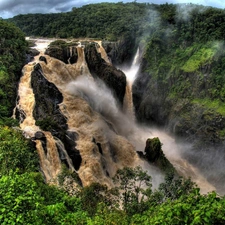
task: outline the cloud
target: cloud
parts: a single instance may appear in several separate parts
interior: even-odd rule
[[[0,0],[0,17],[5,18],[9,18],[19,14],[36,13],[52,13],[65,12],[69,11],[74,7],[80,7],[83,5],[104,2],[118,2],[122,0],[44,0],[40,1],[34,0]],[[225,8],[225,2],[222,0],[188,0],[190,1],[184,0],[150,0],[152,1],[146,0],[137,0],[137,2],[148,2],[158,4],[162,4],[167,2],[170,3],[184,3],[191,2],[194,4],[199,4],[217,7],[220,8]],[[128,2],[134,0],[125,0],[122,2]]]
[[[81,6],[81,1],[77,0],[69,0],[65,1],[59,0],[42,0],[41,2],[36,0],[28,0],[30,1],[24,0],[0,0],[0,16],[3,18],[11,17],[15,15],[21,14],[34,13],[53,13],[70,11],[74,6]]]

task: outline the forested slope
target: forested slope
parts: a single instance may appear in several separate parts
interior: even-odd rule
[[[9,20],[16,24],[24,32],[29,36],[57,37],[64,38],[80,38],[84,37],[93,38],[104,38],[108,40],[116,40],[122,36],[139,36],[137,32],[140,32],[140,26],[148,10],[155,6],[135,3],[129,3],[125,4],[121,2],[119,3],[105,3],[85,5],[79,8],[73,8],[71,12],[54,14],[35,14],[19,15]]]
[[[224,35],[223,31],[225,24],[225,11],[220,9],[210,8],[190,4],[185,6],[183,5],[177,6],[169,5],[159,6],[162,15],[165,15],[166,20],[160,22],[153,34],[149,35],[142,65],[142,73],[137,80],[134,90],[134,96],[137,113],[137,117],[143,121],[148,121],[167,126],[171,131],[180,136],[187,136],[192,139],[199,138],[205,141],[206,145],[210,143],[222,143],[224,136],[224,106],[225,96],[224,75],[223,73],[225,64],[224,45]],[[140,92],[140,86],[143,80],[148,80],[148,85],[144,84],[143,89],[145,93]]]
[[[0,52],[0,119],[12,116],[12,111],[15,106],[15,102],[17,93],[16,94],[17,88],[17,83],[20,77],[22,67],[25,62],[26,56],[27,43],[24,36],[23,32],[18,28],[14,25],[6,22],[0,19],[0,27],[1,25],[0,34],[1,38],[0,39],[0,47],[1,45]]]
[[[113,4],[107,3],[74,8],[72,12],[59,14],[39,15],[21,15],[11,19],[28,35],[33,35],[67,37],[98,37],[113,40],[137,36],[144,54],[140,74],[133,89],[138,120],[143,121],[154,122],[168,127],[178,135],[188,137],[196,135],[203,140],[209,137],[208,143],[220,143],[224,136],[224,81],[223,70],[225,65],[223,28],[225,24],[224,19],[224,10],[192,5],[183,5],[179,6],[166,4],[158,6],[134,3],[125,4],[121,3]],[[0,60],[1,64],[0,77],[0,103],[1,108],[0,147],[0,224],[225,224],[225,202],[224,197],[219,197],[214,192],[207,195],[201,195],[191,181],[176,177],[173,173],[167,175],[164,183],[155,191],[150,190],[151,186],[151,178],[137,168],[133,170],[126,168],[118,173],[114,180],[118,183],[118,188],[109,193],[107,188],[98,184],[93,184],[86,188],[80,187],[72,197],[65,191],[45,184],[38,167],[38,162],[34,147],[30,142],[26,141],[20,132],[5,125],[13,125],[10,118],[15,100],[15,88],[20,75],[20,70],[23,63],[27,44],[21,31],[11,24],[0,20],[1,43]],[[62,181],[66,177],[74,177],[66,168],[59,177]],[[141,183],[146,183],[150,189],[143,190]],[[210,138],[212,134],[219,135],[215,138]],[[94,18],[100,21],[98,26],[93,26],[98,23]],[[79,15],[79,19],[72,15]]]

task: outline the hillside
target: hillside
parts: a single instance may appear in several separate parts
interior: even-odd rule
[[[169,4],[158,5],[133,2],[125,4],[121,2],[93,4],[73,9],[69,13],[19,15],[6,21],[0,20],[1,45],[0,56],[0,191],[0,224],[7,224],[158,224],[225,224],[225,218],[225,171],[224,149],[225,129],[225,91],[223,71],[225,66],[224,44],[225,10],[190,4],[173,5]],[[29,48],[24,36],[31,36],[65,38],[51,43],[46,51],[34,58],[37,53]],[[131,90],[125,72],[121,68],[131,65],[136,51],[139,49],[140,68]],[[209,193],[202,194],[201,189],[187,177],[202,175],[203,186],[210,186]],[[162,128],[161,133],[166,134],[165,130],[176,138],[164,135],[168,142],[162,142],[158,137],[154,137],[153,125]],[[124,109],[127,105],[134,104],[136,118],[145,128],[136,123]],[[178,166],[168,161],[164,149],[178,162]],[[177,143],[182,147],[181,151],[176,151]],[[185,171],[187,165],[193,165],[189,171]],[[186,177],[180,177],[182,169]]]

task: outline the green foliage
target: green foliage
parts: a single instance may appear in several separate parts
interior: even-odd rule
[[[69,178],[72,181],[74,181],[81,186],[82,184],[80,179],[77,173],[68,169],[65,164],[62,164],[62,167],[61,172],[58,176],[58,179],[59,185],[63,187],[64,189],[63,185],[65,180]]]
[[[144,200],[147,195],[151,194],[151,178],[147,173],[147,172],[142,170],[141,167],[137,167],[133,169],[134,168],[125,167],[124,169],[120,170],[118,170],[116,176],[115,174],[114,181],[117,186],[118,184],[117,191],[118,189],[117,195],[122,202],[123,208],[128,215],[132,215],[136,212],[141,212],[143,211],[145,207]]]
[[[167,19],[169,14],[169,20],[161,20],[156,30],[149,35],[145,55],[148,64],[147,69],[153,81],[151,87],[157,84],[161,93],[163,93],[163,97],[172,95],[177,98],[201,98],[220,99],[223,103],[225,92],[223,71],[224,67],[224,40],[221,29],[225,24],[224,18],[225,12],[224,10],[199,6],[191,4],[183,6],[179,5],[175,14],[172,6],[166,4],[158,6],[159,12]],[[215,22],[217,18],[220,23]]]
[[[54,119],[55,118],[53,118],[49,116],[47,116],[47,117],[36,121],[36,125],[40,127],[42,130],[49,131],[56,130],[60,130],[60,128],[58,124]]]
[[[25,173],[20,175],[15,173],[11,173],[7,176],[2,176],[0,179],[0,224],[42,224],[49,225],[56,224],[54,225],[63,224],[86,224],[87,216],[86,212],[82,211],[81,206],[81,202],[79,198],[75,197],[68,196],[67,194],[53,186],[49,186],[44,183],[42,178],[39,173]]]
[[[181,177],[175,177],[178,175],[175,175],[174,171],[166,174],[165,178],[165,182],[159,185],[158,191],[160,192],[163,197],[162,201],[163,200],[164,201],[168,199],[173,200],[179,199],[181,196],[185,196],[191,193],[196,186],[191,180],[190,178],[188,179],[184,179]]]
[[[96,213],[98,204],[101,202],[107,201],[107,200],[104,196],[107,190],[107,187],[97,183],[93,183],[89,186],[85,187],[80,191],[79,196],[81,200],[82,204],[82,209],[87,212],[88,212],[89,215],[92,216]]]
[[[138,36],[145,30],[141,29],[143,20],[148,20],[148,10],[154,8],[154,5],[133,2],[127,3],[117,2],[119,3],[102,3],[85,5],[79,8],[73,8],[71,12],[55,14],[35,14],[19,15],[9,20],[16,24],[24,32],[29,36],[43,36],[48,37],[71,38],[71,37],[76,38],[86,37],[91,38],[103,38],[112,41],[120,39],[121,37]]]
[[[26,140],[22,135],[21,132],[16,130],[9,127],[2,127],[1,125],[0,130],[0,175],[7,174],[12,170],[14,171],[18,170],[21,172],[29,171],[33,171],[37,170],[38,162],[38,157],[34,145],[32,145],[31,141]]]
[[[204,224],[208,225],[213,224],[224,224],[225,220],[225,215],[224,206],[225,202],[224,199],[217,197],[215,192],[210,193],[207,195],[202,195],[199,193],[199,189],[194,189],[190,194],[180,198],[174,201],[169,200],[163,203],[153,207],[151,207],[145,212],[141,215],[134,215],[132,219],[133,224],[166,224],[175,224],[179,225],[186,224]]]
[[[98,206],[97,211],[94,216],[90,219],[88,221],[88,225],[113,225],[117,224],[124,225],[129,225],[129,217],[124,211],[117,209],[111,209],[104,204],[105,203],[100,203]]]
[[[134,224],[196,224],[224,224],[225,220],[225,199],[217,196],[215,192],[210,193],[206,195],[201,195],[198,188],[193,188],[193,184],[188,180],[186,181],[180,178],[176,178],[171,174],[167,176],[165,183],[161,184],[159,190],[154,192],[150,191],[146,193],[148,189],[150,180],[149,176],[139,168],[130,169],[129,167],[118,171],[117,181],[122,184],[120,188],[127,187],[127,194],[135,197],[139,190],[144,194],[138,204],[146,206],[141,210],[136,208],[136,197],[131,201],[127,202],[126,210],[124,210],[114,207],[115,203],[107,200],[109,191],[106,187],[96,184],[83,188],[77,197],[68,195],[63,191],[54,186],[45,185],[40,173],[27,173],[19,174],[11,171],[8,175],[0,176],[0,224],[37,224],[52,225],[75,224],[79,225],[86,224],[92,225],[119,224],[123,225]],[[124,193],[124,190],[119,188],[119,193]],[[121,179],[127,179],[124,183]],[[130,184],[134,184],[133,190]],[[143,186],[147,183],[147,189]],[[134,178],[129,181],[128,177]],[[119,197],[116,201],[120,201]]]
[[[61,40],[57,40],[52,42],[51,42],[49,46],[51,47],[52,46],[64,46],[68,45],[65,41]]]
[[[26,173],[22,175],[11,173],[10,172],[10,176],[1,176],[0,181],[0,208],[1,212],[0,217],[0,223],[3,224],[42,224],[38,217],[38,211],[43,209],[39,206],[44,202],[44,198],[38,194],[37,189],[39,189],[38,184],[34,181],[36,174],[28,174]]]
[[[12,115],[12,111],[15,103],[16,95],[16,89],[18,80],[20,76],[22,66],[25,60],[25,55],[27,47],[27,43],[25,40],[24,34],[14,25],[10,23],[0,20],[0,43],[1,47],[0,52],[0,119],[8,117]]]
[[[222,115],[225,116],[225,106],[221,101],[217,99],[218,100],[212,100],[208,98],[203,98],[205,99],[194,99],[192,102],[195,104],[199,104],[207,108],[209,108]]]
[[[184,72],[194,72],[200,68],[200,66],[204,66],[206,63],[210,63],[210,61],[216,53],[218,49],[219,46],[216,44],[215,43],[212,47],[208,46],[210,47],[203,46],[195,51],[192,49],[196,46],[192,46],[186,49],[184,53],[185,54],[189,55],[189,58],[181,68]],[[190,53],[193,52],[192,54]],[[185,53],[186,52],[188,53]]]

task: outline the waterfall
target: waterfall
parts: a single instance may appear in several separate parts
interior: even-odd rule
[[[23,119],[20,122],[20,127],[23,132],[24,136],[28,138],[34,138],[37,132],[39,132],[42,130],[34,123],[36,122],[33,116],[33,112],[35,101],[33,90],[31,86],[31,74],[36,63],[35,61],[24,66],[23,71],[23,75],[20,80],[19,85],[18,92],[19,100],[16,108],[19,112],[19,113],[23,115]],[[43,132],[43,134],[46,139],[46,146],[39,140],[34,139],[40,160],[41,169],[44,175],[47,182],[51,182],[55,183],[55,181],[61,169],[61,165],[59,157],[57,148],[53,137],[50,132]]]
[[[97,50],[101,55],[102,59],[106,60],[104,61],[107,62],[108,64],[112,64],[111,63],[109,59],[105,50],[102,45],[102,41],[96,41],[97,45]]]
[[[194,181],[200,181],[199,184],[203,191],[206,192],[215,189],[212,185],[208,184],[199,171],[184,160],[179,152],[179,147],[172,138],[165,134],[165,132],[153,129],[141,127],[135,123],[132,96],[132,85],[138,72],[140,53],[138,49],[130,68],[122,69],[127,77],[127,85],[123,111],[117,106],[117,102],[114,98],[111,92],[102,81],[94,79],[90,73],[84,55],[84,46],[80,44],[76,46],[78,54],[78,59],[76,63],[72,64],[66,64],[61,61],[47,55],[43,55],[43,48],[40,53],[46,58],[47,63],[38,60],[39,56],[35,58],[36,61],[26,65],[23,70],[24,74],[21,78],[18,91],[19,99],[17,107],[22,116],[20,126],[26,137],[31,138],[36,142],[37,149],[40,159],[40,165],[47,182],[57,183],[57,177],[61,171],[61,161],[65,159],[71,171],[75,171],[74,166],[65,149],[63,143],[49,132],[43,131],[36,125],[33,116],[33,110],[35,103],[34,95],[30,83],[30,76],[34,66],[38,62],[41,66],[43,75],[49,82],[54,83],[63,96],[63,100],[59,105],[60,112],[67,118],[68,131],[77,133],[76,146],[76,150],[79,152],[82,159],[81,164],[77,172],[84,186],[97,182],[111,186],[113,185],[112,178],[118,169],[127,166],[135,166],[140,165],[147,170],[152,177],[154,189],[163,181],[163,174],[155,167],[140,159],[135,151],[144,151],[146,138],[159,137],[163,145],[163,150],[167,157],[176,168],[179,173],[183,175],[190,175]],[[96,42],[97,49],[103,58],[106,58],[106,54],[100,42]],[[37,138],[37,132],[41,132],[47,141]],[[47,46],[42,43],[40,49]]]
[[[140,56],[140,51],[138,47],[132,63],[130,67],[121,68],[121,69],[124,73],[126,76],[127,84],[126,89],[126,93],[124,99],[124,107],[123,109],[125,113],[130,119],[134,121],[135,120],[135,116],[133,103],[132,92],[132,86],[137,74],[140,64],[138,60],[139,60]]]
[[[102,88],[98,86],[94,87],[94,80],[89,71],[84,55],[84,46],[77,45],[78,59],[76,63],[72,64],[66,64],[52,57],[43,54],[43,49],[41,55],[45,57],[47,63],[38,60],[39,56],[35,58],[36,61],[25,66],[24,69],[29,68],[29,73],[26,85],[21,77],[20,86],[18,108],[24,109],[19,112],[26,114],[25,121],[28,120],[27,115],[32,115],[35,102],[34,95],[30,83],[30,76],[35,64],[39,63],[42,69],[43,77],[56,86],[63,96],[63,101],[59,105],[59,109],[67,119],[68,130],[76,133],[78,137],[76,141],[76,148],[80,153],[82,160],[81,164],[77,172],[84,186],[88,185],[94,182],[99,182],[112,187],[112,178],[118,169],[127,166],[133,166],[138,158],[133,146],[126,138],[119,134],[126,133],[123,127],[117,122],[118,117],[111,115],[114,120],[110,122],[111,118],[107,118],[107,111],[104,115],[100,114],[107,108],[104,105],[108,99],[103,102],[103,111],[97,111],[93,105],[98,104],[98,100],[91,105],[84,97],[84,94],[89,95],[83,90],[95,90],[91,92],[92,98]],[[65,159],[69,166],[70,170],[74,171],[74,166],[71,161],[62,144],[59,140],[52,136],[51,132],[43,131],[35,125],[36,120],[32,117],[32,124],[27,127],[23,126],[24,122],[20,124],[22,129],[27,137],[31,138],[35,141],[40,160],[41,169],[47,182],[53,183],[57,183],[57,177],[61,171],[61,161]],[[78,83],[80,78],[84,79],[84,85],[79,92],[74,93],[77,85],[82,86]],[[29,91],[33,94],[31,99],[24,90],[25,85],[30,87]],[[37,132],[42,133],[45,140],[36,137]],[[31,128],[31,125],[35,128],[32,132],[28,133]],[[105,95],[109,91],[107,88],[103,94]],[[112,96],[111,100],[116,102]],[[72,91],[67,87],[72,87]],[[97,94],[97,98],[102,99]],[[101,51],[103,55],[103,47]],[[28,104],[30,102],[33,104]]]
[[[31,72],[33,71],[33,67],[35,63],[30,63],[26,65],[25,65],[22,72],[23,74],[20,80],[19,86],[18,89],[18,94],[20,98],[16,107],[19,112],[20,112],[20,126],[23,131],[25,136],[28,137],[32,137],[39,129],[40,128],[35,125],[35,121],[33,117],[33,110],[35,103],[33,91],[31,87],[30,80],[31,82]]]
[[[163,152],[176,169],[180,175],[186,177],[186,178],[190,177],[201,189],[202,194],[217,189],[212,185],[210,184],[197,168],[192,165],[186,160],[182,158],[181,152],[185,147],[188,151],[189,146],[179,145],[175,142],[176,141],[163,131],[158,130],[153,128],[139,127],[134,121],[135,115],[133,106],[132,91],[132,86],[138,72],[140,64],[139,60],[140,58],[140,52],[139,47],[137,50],[130,68],[126,67],[121,69],[126,74],[127,82],[126,93],[124,101],[124,111],[126,115],[134,124],[133,126],[134,128],[132,132],[128,137],[128,138],[138,151],[144,151],[145,146],[145,142],[148,138],[159,137],[159,138],[163,145],[162,148]],[[152,174],[153,169],[154,168],[150,168],[151,172]]]

